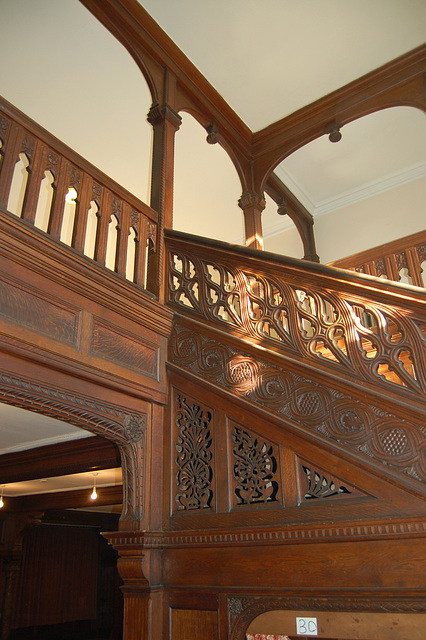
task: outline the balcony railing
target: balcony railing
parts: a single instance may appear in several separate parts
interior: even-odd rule
[[[425,316],[426,298],[424,290],[367,277],[337,269],[255,251],[174,232],[166,232],[169,271],[168,302],[174,309],[201,319],[217,327],[310,365],[356,381],[363,386],[367,383],[381,390],[393,391],[423,402],[426,395],[426,325]]]
[[[157,213],[139,200],[84,159],[4,100],[0,98],[0,207],[19,217],[27,224],[35,226],[57,241],[61,241],[80,253],[146,289],[148,259],[154,259],[157,246]]]
[[[330,266],[346,269],[360,273],[426,288],[426,230],[411,235],[331,263]]]

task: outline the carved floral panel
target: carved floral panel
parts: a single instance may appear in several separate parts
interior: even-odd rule
[[[232,450],[233,500],[235,506],[257,505],[278,502],[279,483],[278,478],[278,447],[268,442],[263,438],[233,423],[231,435],[233,445]]]
[[[181,395],[177,395],[175,411],[176,438],[175,447],[177,454],[175,458],[175,483],[174,510],[183,511],[208,509],[213,506],[213,453],[211,428],[212,424],[212,411]]]

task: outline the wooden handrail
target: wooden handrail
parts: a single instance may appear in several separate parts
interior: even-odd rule
[[[92,258],[100,265],[108,264],[112,270],[142,287],[146,288],[146,271],[148,260],[156,260],[158,217],[156,212],[2,98],[0,98],[0,208],[10,211],[11,199],[15,200],[13,213],[28,224],[37,226],[53,238],[64,242],[80,253]],[[42,182],[50,179],[43,226],[37,219],[42,196]],[[90,211],[96,218],[91,232],[88,224]],[[128,238],[132,232],[133,239]]]
[[[169,275],[168,302],[174,309],[205,321],[251,341],[266,346],[309,365],[368,386],[407,397],[415,401],[426,397],[425,319],[426,297],[424,290],[334,268],[239,247],[168,230],[166,237]]]
[[[330,263],[328,266],[332,266],[399,282],[404,271],[407,277],[412,285],[426,288],[426,276],[422,276],[423,270],[422,265],[426,260],[426,230],[405,237]]]

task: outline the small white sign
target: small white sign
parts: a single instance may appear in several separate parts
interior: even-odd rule
[[[303,635],[314,636],[318,635],[317,618],[296,617],[296,621],[297,633],[299,635]]]

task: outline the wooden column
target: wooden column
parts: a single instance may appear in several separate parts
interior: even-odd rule
[[[150,583],[145,574],[144,569],[146,564],[148,576],[152,572],[150,567],[151,561],[145,558],[146,553],[144,549],[145,543],[145,532],[139,531],[120,531],[103,534],[111,545],[117,550],[119,555],[117,565],[119,573],[123,581],[122,591],[124,596],[124,615],[123,640],[156,640],[152,632],[152,625],[150,621],[150,608],[151,592]]]
[[[159,227],[158,234],[158,249],[156,263],[148,262],[148,289],[161,297],[161,287],[163,280],[163,228],[172,228],[173,222],[173,190],[174,168],[174,137],[181,124],[181,117],[166,103],[162,104],[154,103],[148,114],[148,121],[153,127],[152,175],[151,182],[151,207],[158,212]]]
[[[238,202],[238,203],[244,214],[245,233],[246,245],[249,247],[262,250],[263,248],[263,236],[261,219],[261,215],[266,205],[264,196],[254,192],[244,192]]]

